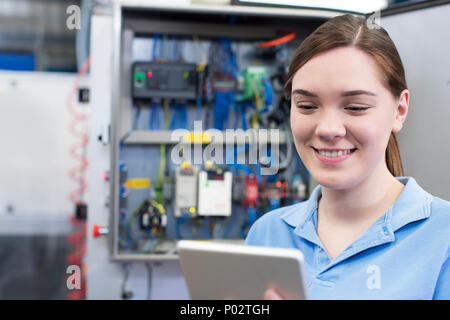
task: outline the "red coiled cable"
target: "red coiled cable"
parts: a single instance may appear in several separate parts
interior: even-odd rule
[[[70,155],[80,163],[71,169],[69,174],[72,180],[73,180],[78,184],[78,188],[70,193],[70,199],[75,205],[83,202],[83,196],[86,192],[88,187],[86,182],[85,175],[88,165],[88,160],[86,154],[89,141],[89,136],[87,132],[82,131],[79,127],[88,120],[88,115],[87,115],[76,110],[72,103],[74,97],[79,89],[80,81],[90,68],[90,58],[88,58],[78,73],[71,91],[68,96],[67,101],[68,109],[73,118],[69,126],[70,132],[79,140],[70,146]]]
[[[85,173],[88,167],[87,150],[89,142],[89,133],[79,128],[88,121],[88,114],[85,112],[81,112],[74,107],[72,103],[78,91],[82,77],[88,72],[90,65],[90,58],[88,58],[76,76],[74,84],[67,98],[67,102],[68,110],[72,116],[72,119],[69,126],[71,134],[76,137],[77,141],[70,146],[70,154],[79,164],[75,166],[70,170],[69,175],[78,185],[77,189],[70,193],[70,198],[75,208],[84,204],[83,197],[87,190],[88,185],[85,179]],[[77,220],[75,215],[70,219],[75,228],[72,234],[67,237],[67,242],[73,246],[73,252],[68,255],[66,260],[69,265],[75,265],[80,266],[81,270],[80,278],[81,288],[70,292],[66,295],[68,300],[81,300],[86,299],[86,276],[85,272],[86,266],[84,259],[86,250],[86,220]]]

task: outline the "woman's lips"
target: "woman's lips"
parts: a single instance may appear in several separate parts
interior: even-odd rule
[[[316,156],[322,163],[327,164],[335,164],[344,161],[352,156],[357,149],[355,148],[351,149],[349,153],[338,156],[331,157],[326,155],[320,154],[318,150],[313,147],[312,147]],[[337,150],[348,150],[350,149],[334,149]]]

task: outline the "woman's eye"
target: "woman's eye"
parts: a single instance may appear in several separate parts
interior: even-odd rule
[[[364,111],[370,108],[368,107],[349,107],[345,108],[346,110],[355,111]]]
[[[298,108],[306,110],[312,110],[317,108],[315,106],[307,105],[297,105],[297,109]]]

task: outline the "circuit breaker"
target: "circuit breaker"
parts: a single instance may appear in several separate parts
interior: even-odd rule
[[[232,192],[232,173],[228,171],[214,170],[201,170],[198,175],[198,214],[201,216],[231,216]]]
[[[180,167],[176,168],[175,173],[175,197],[174,216],[178,218],[182,216],[183,214],[187,214],[194,217],[197,213],[197,179],[198,171],[197,167],[193,166],[189,163],[183,162]]]

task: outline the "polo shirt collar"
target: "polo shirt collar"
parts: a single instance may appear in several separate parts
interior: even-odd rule
[[[414,178],[410,177],[397,177],[396,179],[405,184],[405,187],[392,208],[391,223],[392,229],[394,232],[406,225],[412,222],[428,218],[431,214],[431,205],[433,198],[433,196],[420,187]]]
[[[382,223],[386,225],[385,232],[390,234],[396,231],[402,227],[412,222],[427,218],[431,215],[431,208],[432,196],[418,185],[414,178],[403,176],[395,178],[405,185],[400,195],[394,204],[375,224]],[[322,194],[321,189],[321,185],[317,185],[313,190],[308,200],[289,207],[281,217],[284,221],[296,229],[295,232],[306,239],[315,243],[320,243],[315,229],[314,220],[317,209],[318,200]]]

